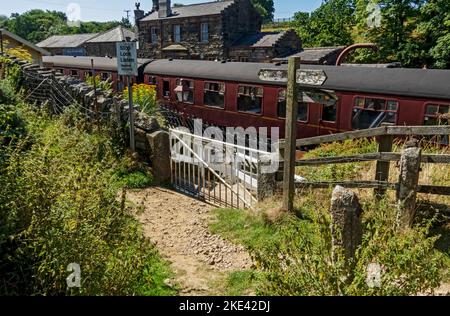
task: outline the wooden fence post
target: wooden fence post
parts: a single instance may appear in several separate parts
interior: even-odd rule
[[[400,160],[400,170],[399,183],[397,193],[398,214],[397,215],[397,224],[400,230],[408,228],[412,226],[416,209],[416,201],[421,159],[421,149],[417,147],[419,142],[416,140],[412,140],[407,143]]]
[[[298,102],[299,89],[296,80],[296,75],[297,71],[300,67],[301,59],[300,57],[290,57],[288,67],[288,79],[287,96],[286,115],[285,136],[284,161],[283,193],[283,211],[293,211],[293,203],[295,191],[295,185],[294,180],[295,170],[296,148],[297,124]]]
[[[339,248],[343,250],[346,260],[351,259],[354,255],[356,250],[360,244],[362,239],[362,228],[361,219],[362,209],[357,195],[353,192],[340,186],[336,186],[332,194],[330,213],[332,217],[331,230],[332,234],[333,254],[333,260],[337,259],[339,252],[337,251]]]
[[[389,181],[389,174],[390,162],[386,161],[377,161],[376,167],[376,171],[375,180],[380,181]],[[378,152],[391,152],[393,143],[393,135],[383,135],[379,137]],[[384,196],[386,192],[386,188],[379,188],[374,190],[375,198],[380,200]]]

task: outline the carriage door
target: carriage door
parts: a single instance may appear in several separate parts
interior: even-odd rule
[[[314,104],[313,105],[315,109],[318,125],[318,135],[329,134],[337,131],[337,113],[338,101],[333,91],[328,91],[323,90],[318,92],[312,91],[306,91],[304,94],[304,100]]]

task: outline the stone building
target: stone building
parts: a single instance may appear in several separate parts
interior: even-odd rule
[[[37,46],[45,49],[49,51],[53,55],[80,56],[86,56],[87,54],[85,47],[83,45],[89,40],[99,35],[98,33],[92,33],[88,34],[84,34],[62,35],[55,35],[48,38],[38,43]]]
[[[103,57],[105,56],[116,57],[116,43],[124,41],[134,41],[136,38],[134,31],[119,26],[115,28],[110,30],[109,30],[94,37],[86,41],[83,45],[86,51],[88,56],[92,56]]]
[[[134,31],[129,30],[120,26],[118,26],[102,33],[63,35],[58,35],[52,36],[37,44],[38,47],[44,48],[51,52],[54,55],[77,56],[88,56],[103,57],[107,56],[116,57],[116,42],[125,41],[128,39],[133,42],[136,38]]]
[[[26,40],[19,36],[4,29],[0,29],[0,52],[9,54],[14,56],[14,49],[19,48],[27,52],[30,57],[32,62],[37,64],[42,65],[42,60],[43,56],[49,56],[50,52]]]
[[[277,34],[261,32],[262,18],[253,6],[250,0],[226,0],[204,3],[172,7],[170,0],[153,0],[153,6],[151,11],[145,14],[138,3],[135,12],[135,16],[139,42],[139,56],[143,58],[176,58],[214,60],[231,59],[237,61],[269,61],[276,57],[281,57],[298,52],[301,47],[301,42],[298,36],[292,31]]]

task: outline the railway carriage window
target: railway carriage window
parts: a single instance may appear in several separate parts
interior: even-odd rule
[[[149,79],[149,84],[151,85],[155,85],[157,84],[157,80],[156,77],[152,76],[150,76]]]
[[[208,106],[218,107],[223,109],[224,107],[224,103],[225,85],[226,84],[222,83],[205,82],[204,89],[204,104]]]
[[[450,105],[444,105],[430,104],[426,106],[425,121],[425,125],[450,125]]]
[[[110,79],[111,78],[111,74],[106,72],[102,72],[101,75],[102,82],[103,81],[105,81]]]
[[[263,88],[258,87],[246,86],[239,86],[238,93],[238,111],[247,112],[255,114],[261,114],[262,110]]]
[[[337,111],[337,106],[336,104],[330,105],[323,104],[322,116],[322,120],[325,121],[330,122],[334,122],[336,121]]]
[[[190,80],[181,79],[177,79],[176,82],[177,88],[175,89],[181,88],[179,92],[177,90],[177,97],[180,102],[190,103],[194,103],[194,81]],[[179,95],[178,97],[178,93],[182,93]]]
[[[278,98],[278,104],[277,113],[278,117],[283,118],[287,117],[286,116],[286,90],[284,89],[279,91]],[[298,121],[306,122],[308,119],[308,113],[309,107],[308,103],[302,102],[301,101],[299,96],[299,98],[297,118]]]
[[[71,76],[75,76],[78,77],[78,71],[76,70],[71,70]]]
[[[163,97],[166,98],[170,98],[171,93],[170,92],[170,81],[168,80],[163,80]]]
[[[398,101],[375,98],[369,98],[357,97],[355,99],[353,112],[352,125],[353,129],[364,129],[377,127],[384,123],[388,123],[395,124],[397,121]]]

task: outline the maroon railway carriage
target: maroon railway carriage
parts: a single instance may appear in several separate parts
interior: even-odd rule
[[[88,75],[92,76],[92,61],[93,61],[96,74],[101,76],[102,80],[106,80],[108,79],[113,82],[113,89],[116,91],[122,91],[127,85],[127,76],[119,76],[117,73],[117,58],[102,57],[60,56],[43,56],[43,66],[54,69],[65,75],[77,77],[81,80],[85,80]],[[149,59],[138,59],[138,76],[132,78],[132,83],[139,83],[143,82],[143,71],[145,67],[151,60]]]
[[[302,90],[307,91],[299,98],[298,129],[298,138],[303,138],[332,133],[376,127],[384,123],[396,125],[433,125],[448,124],[450,113],[450,71],[418,69],[302,65],[304,68],[324,70],[328,78],[321,88],[326,94],[314,94],[312,86],[302,86]],[[281,137],[284,137],[284,126],[286,107],[286,84],[261,81],[258,75],[261,69],[274,68],[287,69],[287,65],[276,65],[257,63],[220,62],[184,60],[156,60],[146,66],[144,72],[144,82],[151,84],[156,84],[158,88],[158,100],[166,106],[187,115],[203,119],[208,124],[224,127],[271,127],[276,126],[280,128]]]

